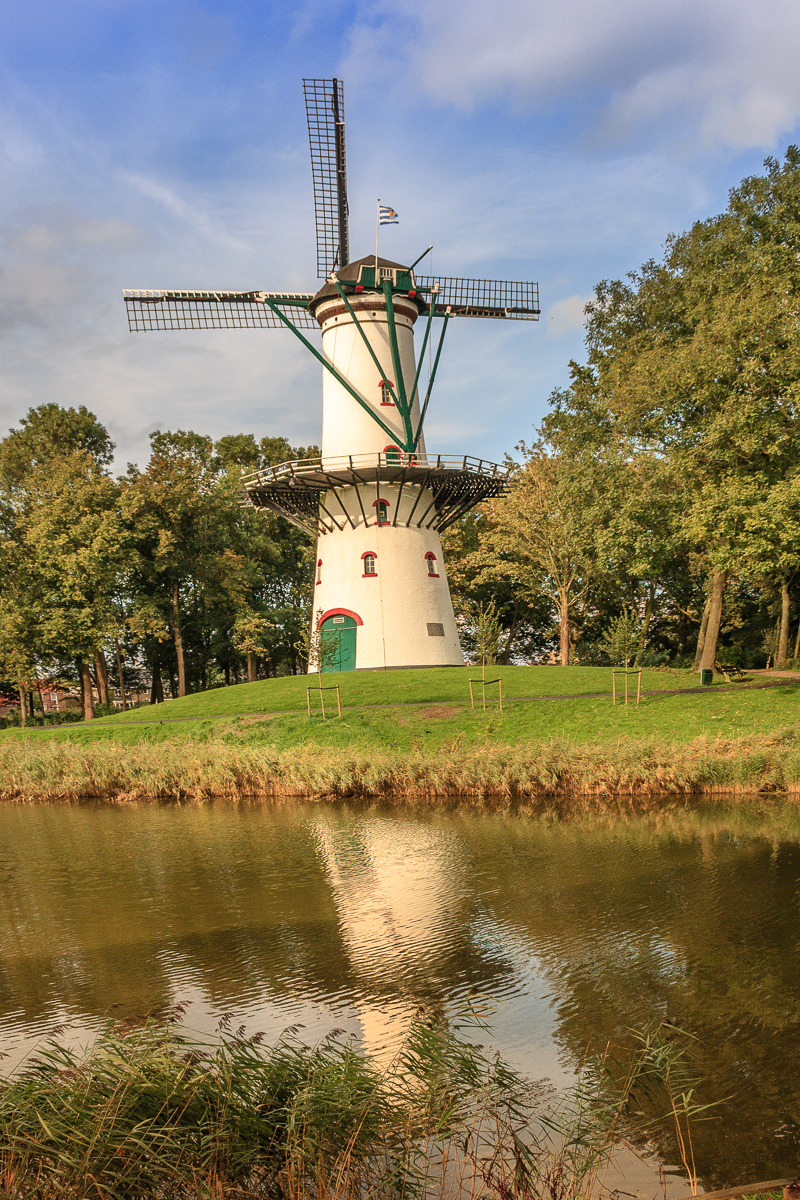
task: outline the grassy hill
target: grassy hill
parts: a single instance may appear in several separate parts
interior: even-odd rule
[[[689,670],[643,671],[641,707],[612,704],[612,680],[609,668],[566,667],[501,667],[487,672],[487,678],[503,678],[504,714],[496,704],[497,686],[487,690],[492,699],[485,711],[470,708],[468,680],[481,677],[475,668],[327,674],[323,678],[326,687],[339,684],[343,711],[341,722],[336,716],[334,692],[325,692],[327,721],[320,720],[316,677],[286,677],[217,689],[92,722],[40,730],[0,732],[0,740],[43,739],[84,743],[108,740],[128,744],[150,741],[192,741],[225,738],[248,745],[357,747],[361,749],[435,750],[454,741],[467,747],[490,741],[509,744],[561,737],[577,743],[656,735],[681,743],[701,735],[730,737],[769,732],[800,721],[798,698],[799,681],[768,689],[716,682],[713,687],[681,694],[668,694],[698,687],[698,676]],[[309,721],[306,708],[309,683],[315,716]]]

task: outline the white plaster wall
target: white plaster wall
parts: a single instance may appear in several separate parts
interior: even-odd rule
[[[350,513],[353,524],[318,538],[317,559],[322,559],[321,582],[315,586],[314,615],[338,608],[348,609],[363,621],[357,632],[356,669],[425,666],[463,665],[463,656],[458,637],[438,533],[434,529],[376,524],[373,503],[377,494],[376,486],[339,489],[344,508]],[[421,518],[433,498],[427,489],[405,487],[400,498],[398,486],[381,485],[381,497],[389,503],[389,519],[393,521],[399,500],[398,520],[408,519],[412,506],[421,493],[414,520]],[[377,576],[364,578],[362,556],[366,552],[376,553]],[[438,578],[428,576],[425,552],[436,555]],[[427,623],[442,624],[445,636],[429,636]],[[358,489],[368,519],[366,526],[355,494]],[[327,495],[324,501],[332,512],[342,511]],[[426,520],[432,520],[435,511],[431,509]]]
[[[394,441],[402,446],[403,424],[397,407],[381,405],[380,380],[387,377],[396,384],[384,301],[376,296],[374,308],[357,311],[359,323],[385,372],[383,377],[375,365],[349,313],[340,313],[325,320],[325,314],[341,307],[339,296],[319,307],[317,315],[322,322],[322,349],[326,356],[395,433]],[[349,455],[381,453],[392,440],[327,369],[323,369],[323,426],[321,450],[323,459]],[[398,304],[407,309],[414,308],[413,301],[404,298],[395,301],[395,318],[399,353],[406,390],[410,393],[416,369],[414,354],[413,320],[397,311]],[[415,396],[412,408],[412,424],[415,431],[419,420],[419,398]],[[425,454],[424,437],[418,447],[420,454]],[[351,297],[352,301],[362,302],[360,297]]]

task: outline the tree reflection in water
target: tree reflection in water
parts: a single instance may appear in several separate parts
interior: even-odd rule
[[[534,1077],[552,1071],[556,1051],[567,1068],[610,1037],[625,1040],[626,1030],[662,1016],[697,1035],[707,1097],[735,1094],[718,1119],[695,1129],[698,1166],[704,1186],[796,1173],[798,1152],[798,937],[799,821],[792,806],[747,813],[722,808],[629,820],[550,824],[525,816],[243,804],[200,808],[31,806],[0,808],[0,1029],[6,1049],[18,1049],[66,1017],[90,1027],[109,1011],[124,1017],[193,998],[188,1022],[209,1029],[225,1010],[269,1034],[300,1020],[311,1039],[337,1025],[353,1030],[379,1055],[397,1044],[418,1004],[453,1008],[473,994],[498,1007],[494,1031],[499,1047]],[[658,1147],[667,1162],[677,1158],[667,1139]]]

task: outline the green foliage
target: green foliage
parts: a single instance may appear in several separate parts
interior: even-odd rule
[[[482,667],[484,676],[486,667],[497,662],[504,633],[498,609],[493,600],[488,601],[467,601],[461,605],[458,615],[461,619],[460,636],[462,647]]]
[[[422,1010],[393,1061],[384,1068],[334,1033],[312,1048],[285,1034],[273,1047],[262,1047],[262,1035],[247,1037],[244,1026],[227,1034],[230,1017],[222,1018],[217,1042],[197,1041],[177,1026],[180,1005],[171,1017],[106,1027],[88,1053],[78,1053],[53,1040],[40,1049],[17,1077],[0,1084],[0,1183],[8,1200],[42,1194],[74,1200],[92,1193],[119,1198],[153,1196],[173,1198],[224,1195],[234,1200],[275,1197],[353,1200],[364,1195],[424,1197],[446,1171],[466,1194],[487,1189],[495,1195],[574,1200],[590,1191],[615,1148],[640,1141],[665,1118],[675,1125],[682,1146],[688,1138],[688,1123],[708,1108],[694,1100],[696,1084],[686,1069],[684,1048],[674,1027],[644,1031],[634,1045],[589,1062],[574,1086],[555,1098],[548,1086],[531,1084],[499,1058],[463,1036],[486,1026],[471,1013],[449,1022],[440,1014]]]
[[[625,667],[638,665],[644,649],[643,633],[639,619],[632,612],[623,612],[610,626],[605,632],[602,641],[603,646],[612,663]]]
[[[238,679],[246,660],[259,660],[268,674],[297,669],[294,642],[305,621],[311,553],[301,534],[279,519],[241,508],[240,470],[295,453],[284,439],[265,439],[258,445],[251,435],[236,435],[219,443],[190,431],[159,431],[151,436],[152,454],[144,471],[131,466],[126,476],[114,481],[107,470],[114,447],[102,425],[85,408],[65,410],[52,402],[30,411],[0,445],[0,672],[19,690],[29,688],[37,675],[71,678],[93,671],[99,688],[110,658],[116,683],[121,660],[128,687],[145,672],[152,673],[154,698],[161,699],[162,675],[188,691]]]

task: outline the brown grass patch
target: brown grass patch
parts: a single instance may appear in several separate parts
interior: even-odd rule
[[[437,704],[418,711],[415,715],[418,720],[441,720],[460,715],[462,710],[460,706]]]

